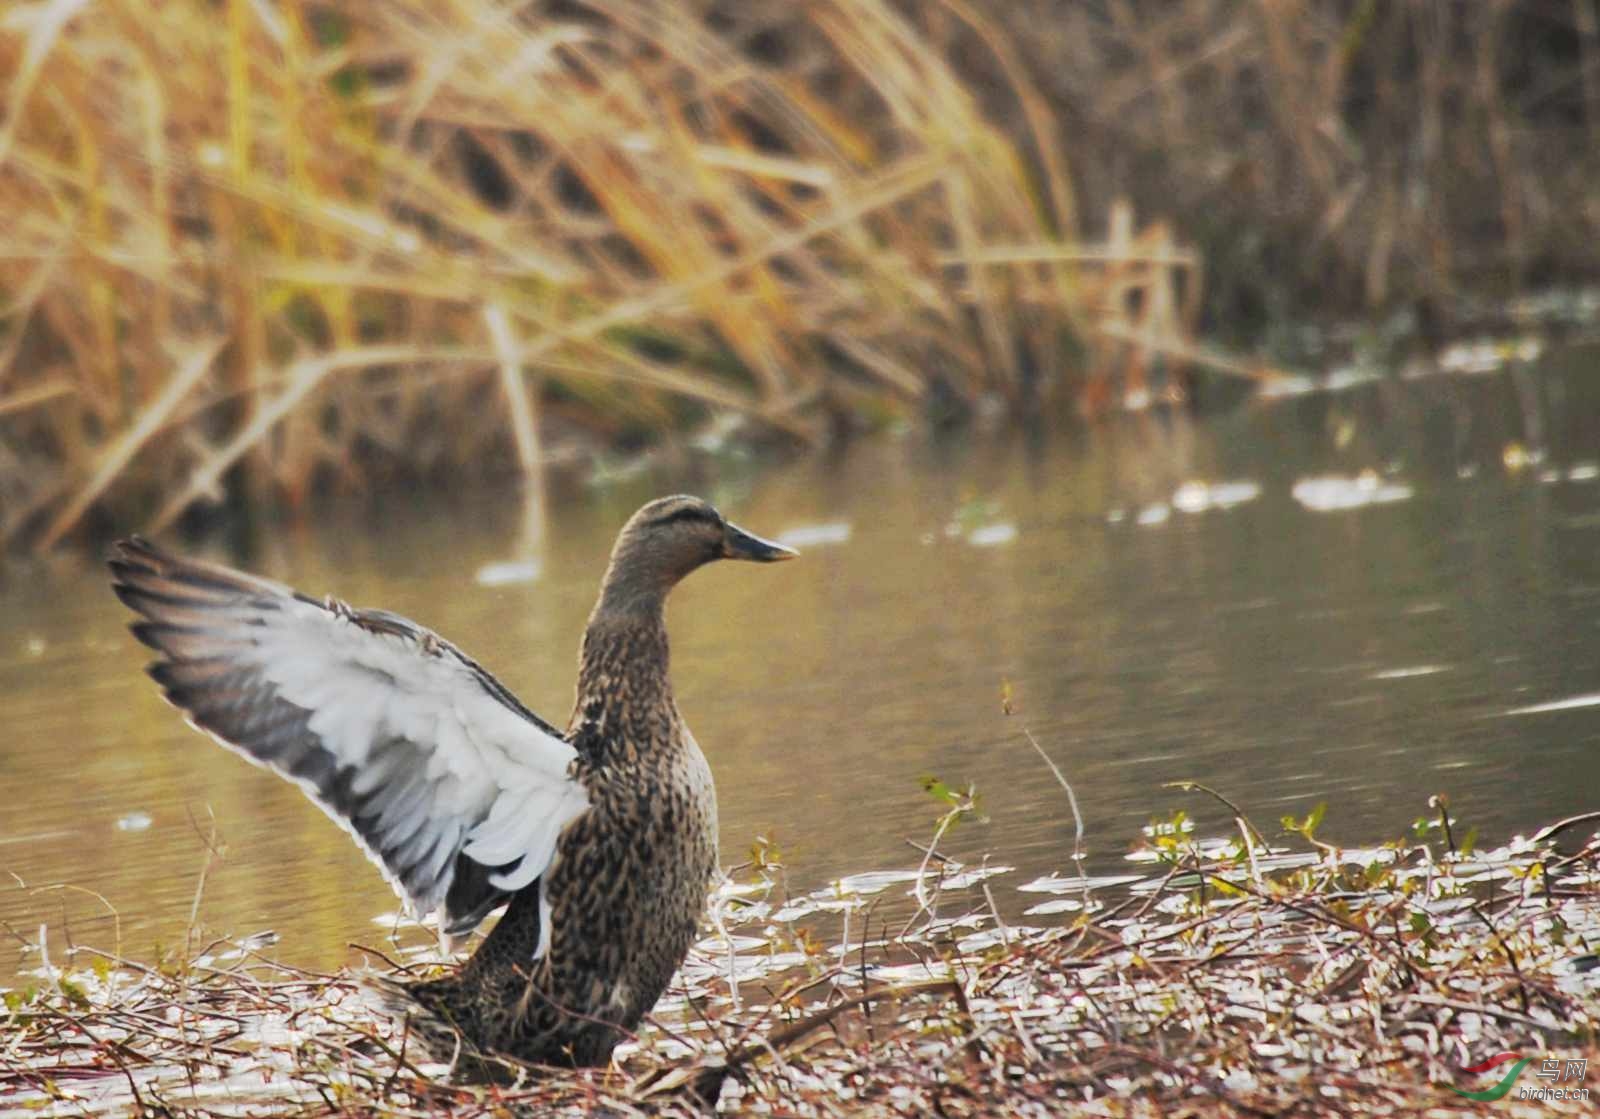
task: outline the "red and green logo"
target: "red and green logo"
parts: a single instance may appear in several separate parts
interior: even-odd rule
[[[1508,1051],[1497,1054],[1478,1064],[1465,1068],[1464,1072],[1476,1075],[1486,1072],[1509,1062],[1516,1062],[1494,1087],[1481,1091],[1467,1091],[1450,1085],[1453,1092],[1468,1099],[1480,1102],[1498,1101],[1507,1095],[1526,1066],[1531,1062],[1533,1058],[1523,1058],[1517,1053]]]

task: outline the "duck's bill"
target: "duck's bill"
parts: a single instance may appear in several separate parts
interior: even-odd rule
[[[722,554],[724,558],[760,562],[775,562],[796,558],[799,553],[787,547],[751,534],[728,522],[725,528]]]

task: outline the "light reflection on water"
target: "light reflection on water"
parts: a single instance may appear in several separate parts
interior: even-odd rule
[[[987,823],[958,826],[944,846],[975,861],[987,850],[1018,869],[990,883],[1011,913],[1039,902],[1015,888],[1045,874],[1070,874],[1074,824],[1063,792],[1023,736],[1030,729],[1072,782],[1084,814],[1091,872],[1116,875],[1145,822],[1182,805],[1213,835],[1229,826],[1216,805],[1160,786],[1184,778],[1222,789],[1271,834],[1280,815],[1331,802],[1322,837],[1361,844],[1399,833],[1439,790],[1487,839],[1592,807],[1600,779],[1600,710],[1579,703],[1600,681],[1600,487],[1581,466],[1594,458],[1593,423],[1562,429],[1544,471],[1502,469],[1503,418],[1491,408],[1475,433],[1481,470],[1461,471],[1461,439],[1430,436],[1427,409],[1412,421],[1419,452],[1366,415],[1394,407],[1378,389],[1366,402],[1295,398],[1202,423],[1148,416],[1035,445],[1010,437],[862,443],[839,455],[721,481],[662,476],[603,493],[557,496],[542,524],[528,524],[515,500],[391,496],[379,512],[336,512],[231,558],[307,589],[409,614],[465,647],[550,720],[565,721],[577,642],[615,528],[643,498],[678,487],[707,492],[748,528],[805,546],[804,562],[769,569],[730,564],[697,574],[674,595],[670,616],[679,702],[718,774],[725,864],[741,862],[757,834],[777,841],[797,893],[846,874],[916,867],[939,808],[919,787],[924,774],[978,786]],[[115,908],[125,954],[148,959],[156,944],[181,944],[213,828],[227,853],[208,873],[199,914],[210,929],[242,935],[274,928],[282,959],[318,967],[348,958],[347,941],[374,942],[372,915],[394,910],[392,895],[345,837],[289,786],[205,742],[160,702],[98,565],[66,558],[0,586],[0,871],[0,918],[12,932],[112,946]],[[1382,470],[1399,461],[1406,499],[1322,512],[1294,499],[1296,481]],[[1334,412],[1375,434],[1336,451],[1327,446]],[[1161,505],[1169,515],[1140,525],[1137,511]],[[20,961],[11,937],[0,970]],[[1198,501],[1217,491],[1249,500]]]

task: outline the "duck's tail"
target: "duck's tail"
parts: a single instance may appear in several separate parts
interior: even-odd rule
[[[457,973],[431,980],[405,981],[382,975],[365,976],[363,983],[383,1012],[403,1023],[403,1035],[410,1060],[422,1060],[448,1066],[452,1075],[468,1080],[510,1085],[525,1082],[530,1075],[538,1075],[539,1066],[553,1063],[484,1047],[484,1024],[475,1018],[473,998]]]
[[[425,1059],[459,1068],[480,1063],[487,1055],[477,1046],[475,1023],[463,1020],[463,1012],[470,1004],[464,999],[459,977],[453,974],[426,981],[409,981],[382,974],[373,974],[362,977],[362,984],[381,1012],[400,1023],[408,1045],[414,1046],[426,1055]]]

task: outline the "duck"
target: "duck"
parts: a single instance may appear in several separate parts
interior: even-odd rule
[[[697,938],[708,895],[719,872],[716,794],[712,772],[673,697],[664,609],[669,592],[687,575],[716,560],[774,563],[797,556],[793,550],[743,530],[698,496],[672,495],[645,503],[619,531],[581,642],[574,704],[564,731],[534,714],[480,664],[445,639],[400,615],[312,596],[256,575],[168,553],[136,535],[115,545],[109,564],[114,592],[137,616],[133,636],[159,654],[147,671],[189,722],[228,749],[298,785],[371,858],[414,917],[436,919],[446,951],[455,947],[500,907],[505,911],[463,965],[439,978],[389,983],[432,1039],[452,1038],[471,1053],[535,1065],[602,1066],[663,994]]]

